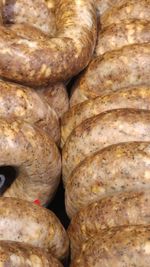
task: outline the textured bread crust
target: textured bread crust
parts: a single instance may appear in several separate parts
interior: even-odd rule
[[[0,240],[7,240],[19,242],[28,244],[37,247],[43,248],[58,258],[64,258],[68,252],[68,247],[69,243],[68,240],[67,235],[63,227],[57,218],[53,213],[46,209],[42,207],[42,208],[36,205],[29,202],[16,199],[12,198],[5,198],[1,197],[0,200],[0,226],[1,224],[0,231]]]
[[[78,73],[87,66],[94,50],[96,39],[96,28],[97,24],[96,17],[95,5],[93,0],[83,0],[79,1],[65,0],[56,0],[55,7],[56,25],[57,31],[53,38],[50,38],[44,34],[37,33],[34,37],[31,31],[33,27],[29,25],[30,29],[26,30],[27,24],[25,28],[20,26],[20,32],[11,29],[13,27],[6,27],[2,25],[0,27],[0,76],[4,78],[28,85],[33,86],[43,86],[60,81],[65,81]],[[26,31],[29,34],[26,36]],[[82,20],[80,19],[82,15]]]
[[[71,248],[72,258],[80,252],[81,245],[93,236],[99,233],[101,230],[118,226],[127,225],[150,225],[150,191],[148,190],[146,191],[129,192],[125,192],[112,196],[108,197],[93,203],[89,205],[84,208],[73,218],[69,227],[68,232],[71,242]]]
[[[150,235],[150,226],[128,226],[126,227],[121,227],[104,230],[97,235],[92,238],[85,244],[83,246],[80,254],[79,254],[71,265],[71,267],[93,267],[110,266],[114,267],[118,266],[122,266],[149,267],[150,257],[150,243],[149,239]]]
[[[50,137],[57,143],[61,142],[60,141],[60,127],[58,118],[56,113],[53,108],[54,107],[49,106],[47,102],[43,99],[39,97],[39,95],[35,91],[30,88],[25,87],[17,84],[4,81],[0,80],[0,117],[4,119],[12,119],[14,120],[18,119],[27,122],[32,125],[34,125],[47,132]]]
[[[16,169],[18,174],[16,179],[11,185],[4,193],[5,196],[15,197],[31,201],[38,199],[42,205],[46,204],[50,201],[54,194],[58,185],[60,180],[61,168],[61,159],[59,151],[53,140],[48,136],[46,132],[36,127],[22,121],[4,120],[0,119],[0,166],[14,166]]]
[[[62,264],[51,255],[44,250],[40,249],[41,248],[36,248],[26,244],[22,244],[17,242],[5,241],[0,241],[0,266],[3,267],[8,267],[15,266],[19,267],[28,266],[32,267],[36,266],[41,267],[46,267],[50,266],[55,267],[62,267]]]
[[[149,17],[150,11],[150,0],[139,0],[141,1],[133,0],[125,0],[123,1],[121,0],[121,2],[116,1],[118,2],[113,7],[108,9],[100,18],[101,25],[103,28],[114,23],[118,23],[123,20],[130,19],[139,19],[150,20],[150,15]]]
[[[63,83],[60,83],[56,84],[49,86],[46,88],[39,89],[38,93],[41,95],[43,95],[45,99],[48,103],[50,106],[50,107],[54,109],[58,117],[58,118],[62,118],[63,115],[68,111],[69,107],[69,100],[66,88]]]
[[[97,43],[95,52],[95,56],[99,56],[103,54],[108,51],[120,49],[121,47],[132,44],[145,43],[146,43],[150,42],[150,23],[149,21],[141,20],[124,20],[126,21],[122,21],[119,23],[114,23],[105,28],[101,31],[99,31]]]
[[[92,156],[87,158],[82,164],[75,169],[67,181],[65,198],[67,214],[71,217],[83,207],[87,206],[87,205],[105,197],[111,195],[124,191],[145,189],[149,188],[150,184],[150,163],[150,142],[133,142],[129,143],[124,143],[113,145],[102,150]]]
[[[107,95],[93,99],[88,100],[84,102],[74,106],[71,108],[69,110],[63,117],[61,127],[61,146],[63,147],[67,139],[73,130],[83,122],[87,119],[106,111],[114,109],[123,108],[137,108],[150,110],[150,86],[146,86],[142,85],[144,86],[125,88],[121,89],[115,92],[111,92]]]
[[[134,45],[125,46],[118,50],[108,52],[103,55],[92,60],[85,72],[81,76],[75,85],[73,89],[71,100],[71,106],[80,103],[90,98],[104,95],[110,92],[115,91],[124,87],[137,86],[143,84],[150,85],[150,44],[132,44]]]
[[[110,145],[118,143],[126,142],[139,141],[150,141],[150,111],[146,110],[128,109],[118,109],[116,110],[111,110],[90,118],[84,121],[84,122],[74,129],[63,148],[63,177],[65,184],[67,179],[71,174],[71,173],[77,166],[80,163],[87,157]]]

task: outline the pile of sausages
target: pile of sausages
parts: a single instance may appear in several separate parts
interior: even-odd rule
[[[0,201],[0,266],[5,267],[58,267],[62,266],[60,262],[68,255],[69,241],[65,230],[55,215],[45,208],[52,199],[57,189],[61,175],[60,130],[60,119],[68,109],[69,103],[66,86],[69,80],[83,70],[89,63],[93,54],[96,42],[97,24],[95,2],[91,0],[74,1],[70,0],[0,0],[0,166],[11,166],[15,168],[17,177],[14,181],[2,194]]]
[[[71,267],[122,267],[127,266],[148,267],[150,260],[150,16],[150,0],[123,0],[119,1],[109,0],[97,0],[98,36],[95,51],[89,65],[81,74],[73,86],[70,103],[71,107],[67,113],[63,116],[61,130],[61,140],[63,164],[63,178],[65,189],[65,199],[67,214],[72,219],[68,231],[71,244]]]

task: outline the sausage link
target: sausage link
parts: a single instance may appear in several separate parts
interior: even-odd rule
[[[71,101],[72,106],[88,99],[107,94],[109,92],[116,91],[124,87],[137,86],[142,84],[149,85],[150,83],[150,43],[146,44],[135,44],[127,46],[115,51],[111,51],[106,53],[102,56],[93,59],[84,73],[77,82],[74,87],[72,96]]]
[[[0,211],[1,209],[0,218],[0,240],[7,240],[19,242],[29,244],[29,245],[45,249],[48,252],[61,259],[65,257],[68,252],[68,248],[69,244],[67,235],[65,230],[57,218],[54,213],[42,207],[42,208],[32,203],[18,199],[12,198],[8,198],[0,197]]]
[[[103,28],[114,23],[118,23],[121,21],[128,19],[139,19],[150,20],[149,13],[150,15],[150,0],[139,0],[141,1],[133,0],[125,0],[120,2],[119,2],[111,8],[107,10],[106,11],[100,18],[100,21],[101,25]]]
[[[80,163],[87,157],[110,145],[118,143],[126,142],[139,141],[150,141],[150,111],[146,110],[126,109],[119,109],[115,110],[112,110],[93,117],[85,121],[76,128],[69,137],[66,143],[63,148],[63,177],[65,184],[67,179],[71,174],[71,173],[77,166]]]
[[[118,24],[114,23],[100,31],[99,31],[97,44],[96,47],[95,56],[99,56],[105,53],[106,52],[119,49],[124,46],[132,44],[145,43],[149,43],[150,41],[150,21],[136,20],[124,20],[126,21],[122,21]]]
[[[7,119],[14,119],[12,120],[18,119],[29,123],[30,124],[37,126],[41,129],[45,130],[53,140],[59,144],[60,140],[60,132],[59,121],[57,116],[54,110],[49,106],[45,100],[40,98],[36,92],[30,88],[24,87],[20,85],[0,80],[0,118]]]
[[[150,192],[148,189],[147,191],[125,192],[105,198],[91,204],[80,210],[72,220],[68,230],[68,232],[71,242],[71,254],[73,259],[80,251],[80,246],[93,236],[100,232],[101,230],[118,226],[129,225],[150,225]]]
[[[125,108],[130,108],[141,109],[145,109],[150,110],[150,87],[148,86],[140,86],[138,87],[124,88],[117,91],[104,96],[89,100],[74,106],[63,116],[61,127],[61,146],[63,147],[67,139],[73,130],[78,126],[87,119],[106,111],[114,109]]]
[[[119,192],[125,191],[145,189],[149,188],[150,166],[150,142],[128,142],[110,146],[89,157],[79,166],[74,170],[72,174],[68,179],[66,186],[65,200],[67,213],[71,217],[83,207],[100,199],[109,195],[115,194]]]
[[[85,68],[89,62],[94,51],[96,39],[96,27],[97,25],[95,7],[93,0],[88,1],[84,0],[80,1],[64,0],[57,0],[55,12],[57,20],[56,22],[56,26],[58,30],[55,38],[50,38],[47,36],[41,38],[40,33],[38,40],[34,40],[31,33],[30,38],[21,37],[24,35],[24,31],[18,35],[18,33],[11,30],[11,27],[0,26],[0,76],[7,79],[32,86],[32,87],[45,86],[51,83],[67,80]],[[80,19],[82,14],[82,20]]]
[[[55,17],[54,15],[48,7],[45,1],[45,0],[6,0],[4,1],[3,12],[3,20],[5,24],[20,24],[25,23],[34,26],[39,29],[45,33],[50,35],[53,36],[56,34],[56,30]]]
[[[58,83],[47,87],[48,88],[42,88],[38,90],[39,95],[43,96],[50,106],[57,114],[58,118],[62,118],[63,115],[68,111],[69,107],[69,100],[66,88],[65,87],[62,83]]]
[[[16,179],[11,185],[3,194],[5,196],[14,197],[31,201],[38,199],[41,203],[43,205],[47,204],[51,199],[55,192],[60,180],[61,168],[61,159],[60,154],[57,147],[54,142],[44,131],[27,123],[18,121],[12,121],[4,120],[0,119],[0,165],[7,166],[14,166],[16,169],[18,174]]]
[[[82,248],[81,253],[77,256],[75,260],[71,265],[71,267],[101,267],[101,266],[105,267],[109,266],[114,267],[118,266],[119,267],[126,266],[143,267],[149,267],[150,257],[149,249],[150,245],[149,237],[150,235],[150,226],[129,226],[127,227],[121,227],[104,230],[97,235],[90,239],[89,242],[85,243]]]
[[[35,267],[46,267],[50,266],[55,267],[62,267],[61,263],[52,256],[42,249],[33,247],[26,244],[16,243],[18,242],[4,241],[0,241],[0,265],[1,267],[12,266],[23,267],[21,266],[28,267],[26,266]]]

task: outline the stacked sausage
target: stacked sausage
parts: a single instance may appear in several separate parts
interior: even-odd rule
[[[5,192],[0,200],[0,266],[13,266],[17,267],[28,266],[44,267],[48,266],[57,267],[62,265],[54,257],[61,260],[68,254],[68,239],[64,229],[54,214],[32,203],[33,202],[46,206],[53,197],[60,181],[61,169],[61,157],[59,149],[60,143],[60,127],[59,122],[61,117],[68,109],[69,103],[65,85],[71,77],[77,74],[87,66],[93,53],[96,40],[97,26],[95,5],[93,1],[51,0],[19,0],[15,1],[9,0],[0,0],[0,152],[0,166],[13,166],[17,172],[17,178]],[[82,14],[82,22],[80,19]]]
[[[68,215],[72,220],[68,231],[71,242],[72,267],[126,266],[149,267],[150,255],[150,166],[150,54],[150,0],[123,0],[119,1],[107,0],[96,0],[99,25],[99,34],[94,56],[86,70],[82,73],[73,87],[70,104],[71,108],[64,116],[62,122],[63,170],[63,176],[66,193],[66,208]]]

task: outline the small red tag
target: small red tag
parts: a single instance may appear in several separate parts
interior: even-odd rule
[[[34,204],[41,206],[40,201],[41,200],[36,199],[34,202]]]

